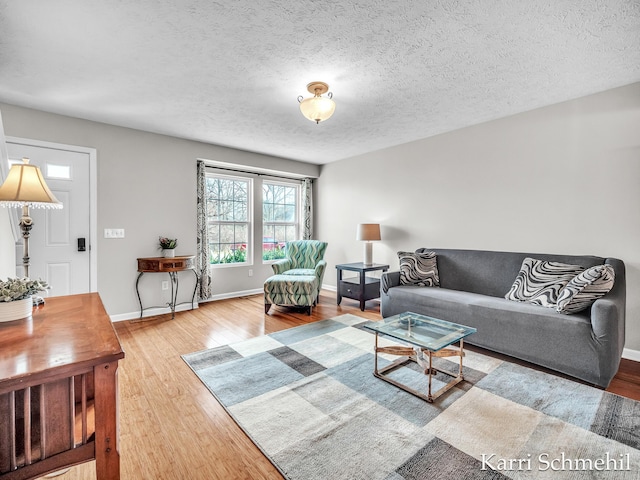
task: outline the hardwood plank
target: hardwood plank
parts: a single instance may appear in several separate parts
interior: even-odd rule
[[[622,359],[619,369],[616,375],[609,386],[606,390],[613,393],[640,401],[640,362],[636,362],[628,359]]]
[[[359,308],[359,302],[344,298],[340,306],[336,305],[336,293],[323,290],[318,304],[310,316],[296,310],[273,306],[269,314],[264,314],[262,294],[201,304],[198,310],[178,312],[174,321],[168,315],[115,323],[115,327],[127,356],[119,366],[120,404],[120,440],[121,474],[123,479],[189,479],[193,480],[282,479],[281,475],[236,424],[184,362],[180,355],[258,336],[347,313],[371,320],[380,320],[378,301],[368,301],[364,313]],[[640,386],[640,363],[623,361],[620,378],[616,377],[608,390],[640,400],[640,392],[634,389],[634,382]],[[95,478],[93,462],[72,468],[62,479],[67,480],[91,480]]]

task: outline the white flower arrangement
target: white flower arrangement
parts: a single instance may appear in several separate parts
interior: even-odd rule
[[[50,287],[45,281],[39,280],[32,280],[28,278],[9,278],[5,281],[0,280],[0,302],[10,302],[25,299],[39,292],[44,291]]]

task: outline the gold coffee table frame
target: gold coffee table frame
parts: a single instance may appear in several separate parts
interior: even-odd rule
[[[435,352],[422,348],[420,349],[424,354],[428,354],[428,368],[424,370],[424,374],[428,376],[428,393],[426,395],[385,375],[386,372],[390,372],[412,361],[418,363],[414,349],[410,347],[398,346],[378,347],[378,331],[375,334],[375,345],[374,376],[383,380],[424,400],[431,403],[440,396],[445,393],[459,383],[464,380],[462,359],[464,355],[462,338],[459,343],[459,349],[445,348]],[[450,357],[453,356],[460,356],[458,375],[456,376],[443,370],[433,367],[432,362],[432,357]],[[454,378],[436,392],[432,392],[432,377],[439,372]],[[401,356],[401,357],[382,369],[378,369],[378,353],[384,353]]]
[[[464,380],[463,370],[464,344],[464,338],[478,330],[474,328],[450,322],[409,312],[405,312],[385,319],[380,322],[369,322],[363,326],[375,333],[374,376],[389,383],[430,403]],[[428,378],[428,387],[426,395],[388,376],[389,373],[405,365],[410,362],[415,362],[423,368],[423,372]],[[457,375],[435,367],[433,363],[433,357],[455,357],[459,357],[459,363]],[[453,378],[448,383],[436,391],[432,391],[433,375],[441,373]],[[414,346],[395,345],[391,346],[379,346],[379,334],[404,342]],[[380,353],[393,355],[401,357],[379,370],[378,366],[378,357]],[[421,353],[426,362],[418,361],[416,350]],[[460,344],[458,348],[449,348],[456,343]]]

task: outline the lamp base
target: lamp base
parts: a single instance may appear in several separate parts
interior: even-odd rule
[[[29,278],[29,269],[30,265],[29,250],[29,244],[30,232],[33,226],[33,221],[30,216],[29,209],[29,205],[24,205],[22,211],[22,216],[19,225],[20,225],[23,239],[23,275],[25,278]]]
[[[372,242],[366,241],[365,240],[364,247],[364,262],[363,262],[365,266],[369,266],[373,265],[372,254]]]

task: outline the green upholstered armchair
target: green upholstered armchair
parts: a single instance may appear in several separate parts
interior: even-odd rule
[[[328,244],[329,243],[315,240],[300,240],[296,241],[287,242],[285,249],[286,258],[271,264],[275,274],[286,275],[315,275],[317,280],[318,287],[317,294],[319,296],[320,291],[327,263],[323,258]]]

